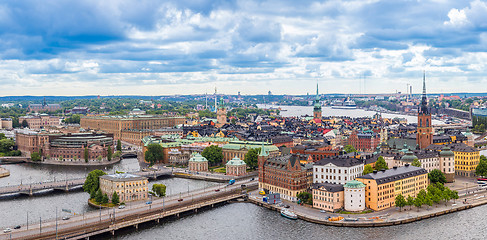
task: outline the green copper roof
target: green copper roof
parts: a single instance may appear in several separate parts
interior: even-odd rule
[[[417,156],[414,155],[413,152],[408,150],[404,156],[402,156],[401,161],[413,162],[416,159],[418,159]]]
[[[229,166],[237,166],[246,165],[246,163],[244,161],[237,157],[234,157],[234,158],[227,162],[226,165]]]
[[[440,153],[440,156],[445,157],[450,157],[454,156],[454,154],[450,149],[449,147],[445,146]]]
[[[364,188],[367,186],[361,182],[356,180],[351,180],[353,181],[348,181],[344,186],[344,188]]]
[[[193,154],[191,158],[190,160],[189,158],[189,162],[207,162],[208,160],[200,154],[198,153],[194,154]]]

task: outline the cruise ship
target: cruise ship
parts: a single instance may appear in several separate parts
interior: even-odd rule
[[[356,109],[357,107],[354,101],[349,99],[346,99],[348,100],[341,102],[343,101],[337,100],[333,101],[332,104],[332,108],[337,109]]]

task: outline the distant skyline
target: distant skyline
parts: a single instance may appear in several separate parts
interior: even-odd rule
[[[479,0],[468,1],[428,0],[380,1],[376,0],[314,1],[270,0],[266,1],[178,0],[155,1],[151,0],[120,0],[51,1],[21,0],[0,2],[0,96],[43,95],[75,96],[80,95],[142,95],[213,94],[216,86],[219,93],[236,95],[239,91],[244,95],[265,94],[270,90],[274,94],[302,95],[315,93],[317,81],[321,94],[338,93],[385,93],[406,92],[408,84],[412,85],[414,95],[422,92],[422,71],[426,71],[427,93],[472,92],[487,92],[487,2]]]

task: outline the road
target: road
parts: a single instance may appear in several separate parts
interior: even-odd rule
[[[193,191],[185,194],[179,194],[161,198],[153,198],[152,204],[148,204],[144,201],[140,202],[132,202],[127,204],[125,209],[112,208],[100,209],[100,211],[92,212],[86,214],[74,216],[67,220],[60,220],[63,218],[52,219],[47,222],[42,222],[42,224],[29,225],[28,230],[26,225],[22,225],[21,229],[13,230],[14,222],[12,225],[12,233],[1,233],[0,239],[21,238],[34,238],[43,232],[56,232],[56,227],[58,232],[66,231],[80,227],[87,228],[94,226],[100,226],[109,225],[114,222],[123,222],[134,218],[134,216],[143,216],[144,214],[161,212],[175,207],[212,198],[239,190],[241,184],[252,185],[258,185],[257,180],[251,181],[245,180],[243,181],[237,181],[234,185],[230,186],[223,184],[216,186]]]

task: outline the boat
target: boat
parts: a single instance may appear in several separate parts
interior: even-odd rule
[[[348,217],[343,219],[345,220],[343,221],[358,221],[358,218],[354,218]]]
[[[297,219],[297,215],[293,212],[289,210],[284,208],[285,209],[281,209],[281,214],[282,216],[287,218],[290,219],[295,220]]]
[[[354,101],[348,98],[347,100],[343,102],[339,100],[336,100],[332,102],[332,106],[330,106],[334,109],[356,109],[357,107]]]

